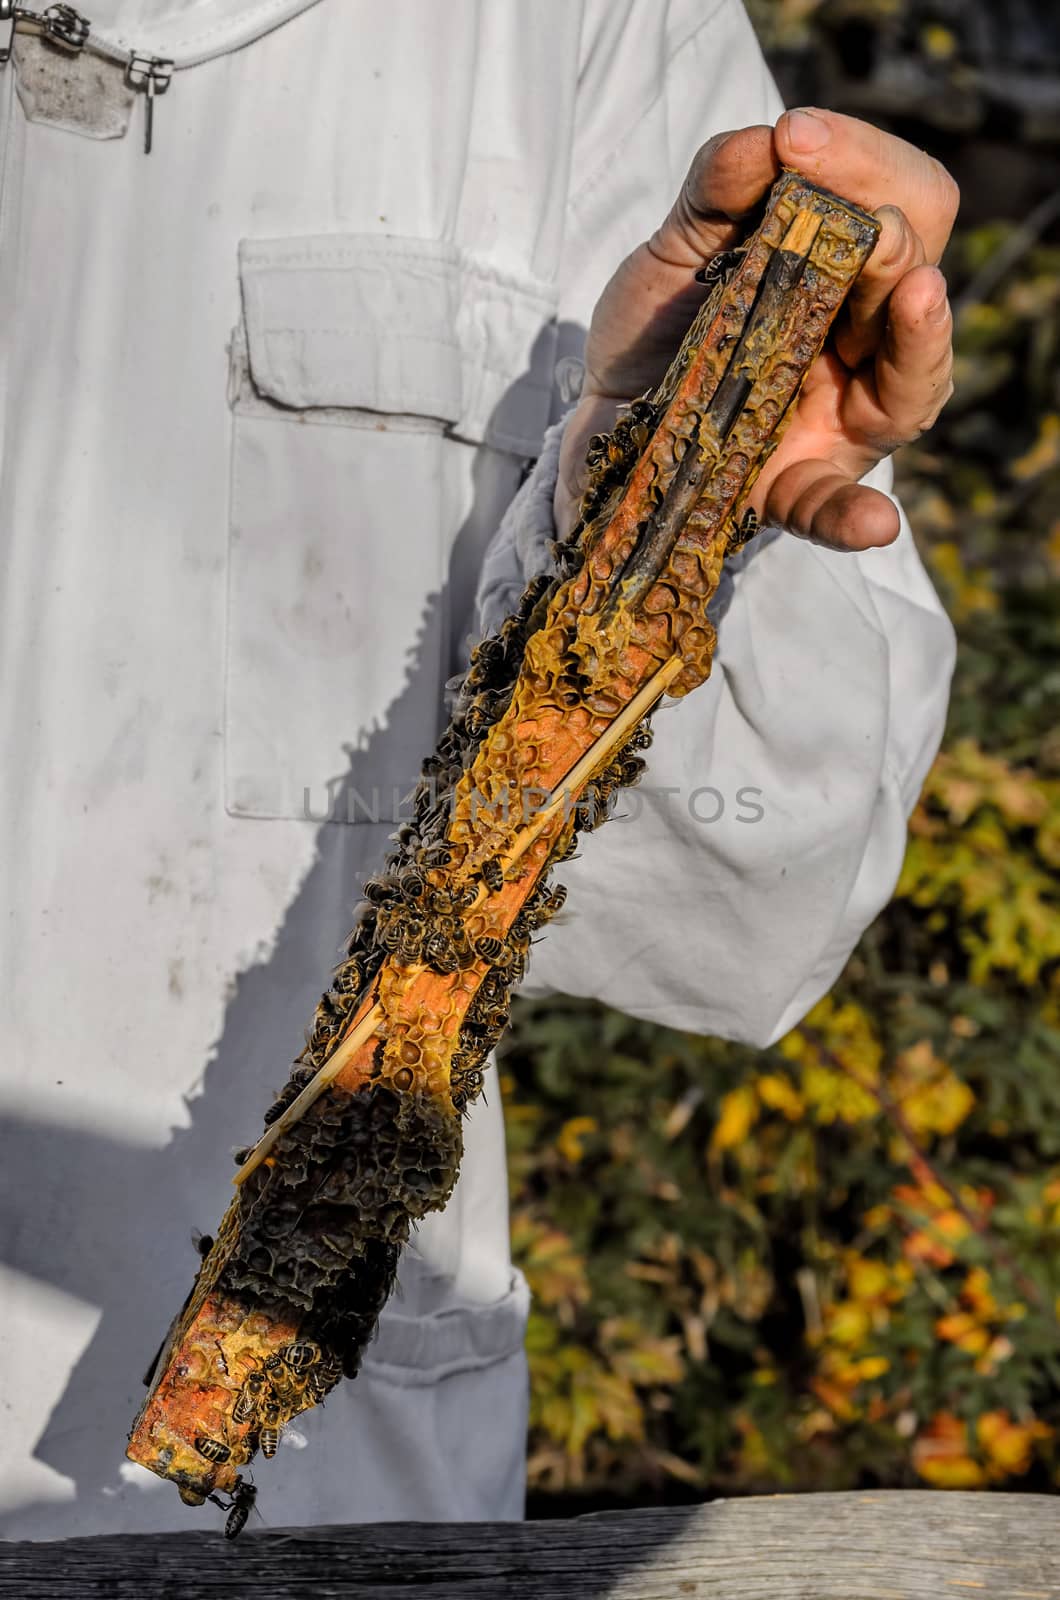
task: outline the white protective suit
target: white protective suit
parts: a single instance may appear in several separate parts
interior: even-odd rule
[[[3,1534],[23,1538],[205,1525],[167,1486],[122,1460],[145,1369],[194,1272],[193,1229],[211,1230],[230,1196],[231,1148],[255,1137],[349,926],[360,880],[384,851],[394,791],[405,793],[438,729],[442,683],[459,665],[488,544],[482,602],[493,616],[543,549],[548,459],[507,514],[523,467],[570,396],[569,378],[595,298],[618,261],[661,220],[699,143],[718,130],[776,118],[780,107],[738,0],[89,0],[95,48],[67,57],[24,35],[0,75],[0,515],[4,548],[1,854],[5,875],[0,1358]],[[905,529],[896,546],[854,558],[779,536],[758,541],[728,587],[716,675],[686,703],[661,713],[639,818],[603,829],[566,870],[570,913],[537,949],[534,980],[681,1026],[765,1042],[826,990],[857,936],[893,889],[907,815],[940,734],[953,648],[950,632]],[[501,1112],[492,1084],[470,1121],[465,1171],[449,1209],[423,1226],[362,1376],[289,1430],[288,1447],[255,1474],[266,1524],[390,1518],[517,1517],[522,1513],[526,1286],[509,1264]],[[153,153],[144,154],[145,96],[122,85],[129,51],[175,61],[171,87],[155,96]]]

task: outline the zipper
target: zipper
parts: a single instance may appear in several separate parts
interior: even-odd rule
[[[41,13],[9,0],[0,0],[0,25],[4,30],[0,40],[0,66],[8,62],[12,52],[15,32],[20,24],[37,32],[54,44],[76,55],[89,40],[90,23],[69,4],[51,4]]]
[[[226,25],[204,28],[199,38],[212,41],[204,48],[196,50],[196,39],[181,40],[170,56],[111,40],[92,29],[90,21],[71,4],[50,4],[40,11],[13,0],[0,0],[0,69],[10,60],[15,31],[34,31],[60,48],[77,55],[85,49],[124,68],[126,86],[145,97],[144,150],[149,154],[153,146],[155,100],[169,89],[174,72],[197,66],[250,44],[317,4],[321,0],[259,0],[244,7],[236,6]]]
[[[0,303],[9,309],[14,298],[14,277],[16,270],[17,244],[16,228],[21,178],[21,131],[16,114],[16,95],[12,75],[0,72]],[[9,408],[9,371],[13,333],[18,324],[15,316],[7,315],[0,323],[0,487],[2,483],[5,456],[4,449]],[[8,26],[13,8],[0,0],[0,46],[6,46]],[[0,51],[0,66],[5,58]]]
[[[43,11],[35,11],[12,0],[0,0],[0,27],[6,27],[6,32],[0,35],[0,67],[10,60],[16,30],[34,32],[55,46],[73,55],[79,54],[85,49],[124,66],[125,83],[130,89],[143,95],[145,104],[144,137],[144,154],[150,154],[153,142],[155,100],[169,88],[174,67],[172,59],[111,45],[92,32],[90,20],[68,3],[49,4]]]
[[[143,93],[145,98],[144,147],[145,154],[150,154],[153,140],[154,104],[156,96],[166,93],[171,81],[175,63],[170,59],[155,56],[138,54],[134,52],[126,65],[125,74],[126,84],[135,91]]]

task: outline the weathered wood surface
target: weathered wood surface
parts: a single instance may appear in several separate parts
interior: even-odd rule
[[[365,1600],[398,1596],[405,1600],[696,1600],[944,1600],[946,1596],[1002,1600],[1056,1600],[1060,1595],[1060,1499],[1043,1496],[909,1491],[788,1496],[716,1502],[696,1507],[588,1515],[573,1520],[519,1524],[389,1524],[245,1533],[235,1544],[209,1532],[87,1538],[44,1544],[0,1544],[0,1598],[15,1600],[235,1600]]]

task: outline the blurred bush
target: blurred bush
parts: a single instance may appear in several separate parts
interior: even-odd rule
[[[1046,242],[1055,220],[1046,205],[1023,223],[988,223],[961,233],[946,262],[958,308],[956,397],[932,436],[900,459],[900,488],[926,560],[960,633],[949,733],[913,818],[905,868],[893,903],[865,937],[832,994],[771,1051],[759,1052],[648,1026],[590,1004],[558,999],[520,1007],[502,1065],[512,1178],[514,1253],[535,1291],[529,1342],[532,1382],[530,1474],[538,1514],[580,1493],[598,1501],[864,1485],[1060,1487],[1060,914],[1060,729],[1056,640],[1060,603],[1060,246]]]

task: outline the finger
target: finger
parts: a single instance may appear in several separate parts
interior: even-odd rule
[[[842,408],[842,422],[847,433],[863,438],[882,455],[902,444],[910,442],[932,427],[952,391],[952,320],[943,276],[937,268],[924,265],[908,273],[893,290],[889,301],[886,329],[872,371],[857,373],[851,380]]]
[[[881,225],[881,233],[870,258],[851,290],[841,323],[836,327],[835,346],[845,364],[853,369],[875,352],[881,342],[887,322],[887,301],[894,288],[909,271],[925,262],[924,244],[901,210],[894,206],[883,206],[876,212]]]
[[[650,252],[669,267],[696,268],[712,255],[731,247],[740,237],[739,221],[759,202],[779,172],[772,128],[756,125],[736,132],[721,133],[702,146],[695,156],[674,205],[664,222],[648,242]]]
[[[622,398],[641,392],[659,380],[709,289],[694,279],[693,272],[712,256],[736,243],[740,234],[739,219],[760,200],[779,171],[773,146],[773,129],[762,126],[717,135],[698,151],[670,213],[651,238],[632,252],[619,267],[595,307],[586,350],[586,374],[582,392]]]
[[[811,541],[835,550],[858,551],[891,544],[898,535],[901,521],[895,504],[883,493],[860,484],[827,460],[802,460],[783,470],[769,489],[765,510],[765,520]]]
[[[923,241],[927,260],[937,262],[947,241],[960,202],[957,185],[941,164],[910,144],[856,119],[816,108],[801,108],[785,113],[776,124],[775,139],[780,160],[821,185],[871,211],[891,202],[900,205],[913,230]]]

